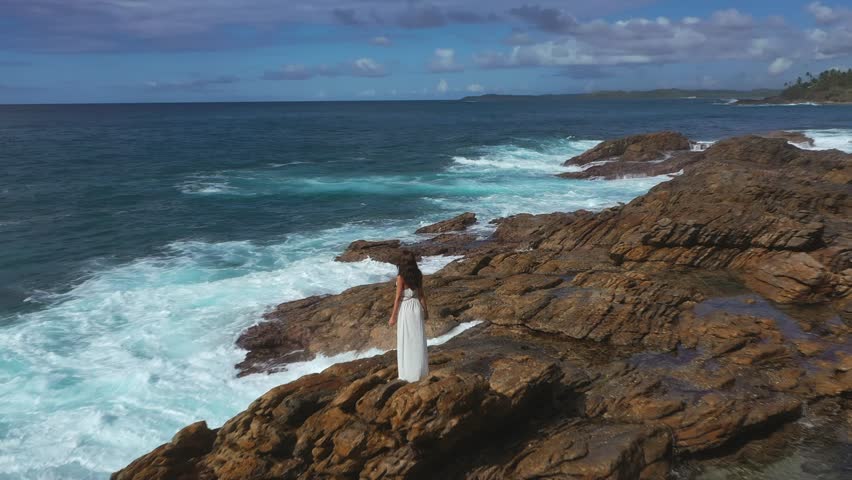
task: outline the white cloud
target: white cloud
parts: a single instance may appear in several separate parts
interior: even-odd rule
[[[511,49],[508,54],[489,54],[479,55],[474,58],[480,66],[486,67],[545,66],[596,65],[646,64],[652,62],[653,58],[647,55],[616,52],[605,52],[595,53],[587,49],[575,39],[569,38],[559,41],[550,41],[528,46],[517,46]]]
[[[699,83],[702,88],[714,88],[719,85],[719,81],[713,77],[709,75],[703,75],[700,79]]]
[[[528,45],[534,43],[534,42],[527,32],[523,32],[513,31],[503,42],[509,45]]]
[[[768,72],[772,75],[778,75],[788,70],[794,63],[789,59],[784,57],[778,57],[770,64],[768,68]]]
[[[358,93],[359,96],[366,97],[373,97],[377,94],[375,89],[368,89],[362,91]]]
[[[353,62],[352,67],[354,76],[363,76],[374,77],[385,76],[386,74],[384,67],[373,59],[369,58],[359,58]]]
[[[197,78],[185,81],[170,82],[150,81],[145,82],[145,86],[150,90],[167,91],[184,91],[205,90],[239,82],[239,77],[224,75],[221,76],[208,78]]]
[[[821,26],[807,32],[808,38],[813,43],[813,54],[816,59],[826,59],[844,56],[852,54],[852,9],[840,6],[830,7],[818,2],[813,2],[808,5],[808,10],[813,16],[817,23]]]
[[[469,92],[475,93],[479,93],[484,91],[484,87],[477,83],[473,83],[475,84],[470,84],[465,88]]]
[[[428,67],[431,72],[436,73],[457,72],[463,70],[463,66],[456,63],[455,60],[455,52],[453,49],[445,48],[440,48],[435,50],[434,54],[430,62]]]
[[[818,22],[828,23],[836,19],[836,14],[832,8],[824,5],[820,2],[813,2],[808,5],[808,10],[815,18]]]
[[[265,77],[271,79],[274,75],[277,79],[300,80],[310,78],[317,74],[316,72],[304,65],[298,64],[286,64],[281,69],[276,72],[266,72]]]
[[[437,85],[436,86],[436,91],[443,94],[447,92],[449,88],[447,81],[444,79],[440,79]]]
[[[827,55],[837,55],[841,50],[845,36],[835,32],[833,38],[820,49],[816,49],[802,30],[797,30],[777,17],[767,17],[759,21],[735,9],[719,10],[703,18],[688,16],[678,20],[665,17],[648,18],[629,18],[616,21],[596,20],[584,22],[562,15],[557,23],[552,17],[552,13],[544,9],[528,8],[517,12],[521,19],[545,32],[560,32],[564,34],[539,43],[513,46],[505,51],[481,52],[473,56],[475,61],[482,68],[496,68],[542,66],[548,67],[662,64],[728,60],[757,60],[769,62],[781,56],[794,59],[813,54],[813,50],[818,50]]]
[[[379,46],[390,46],[392,43],[390,39],[386,36],[375,36],[377,37],[373,37],[370,41],[371,44]]]
[[[370,58],[360,58],[350,62],[346,62],[333,65],[328,65],[324,64],[312,66],[308,66],[300,64],[286,64],[276,70],[271,70],[264,72],[262,78],[269,80],[304,80],[319,76],[326,77],[346,76],[367,77],[382,77],[388,75],[387,71],[383,65]]]
[[[758,57],[763,55],[768,50],[771,45],[770,39],[766,38],[754,38],[750,43],[748,50],[749,54]]]
[[[740,28],[750,27],[753,24],[752,17],[746,14],[741,13],[736,9],[733,8],[714,12],[710,18],[718,25],[723,27]]]

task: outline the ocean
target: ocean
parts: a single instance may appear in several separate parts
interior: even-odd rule
[[[629,100],[622,99],[486,103],[451,101],[0,106],[0,479],[100,479],[165,441],[184,425],[202,419],[217,427],[269,388],[340,361],[379,352],[355,352],[293,365],[287,372],[236,379],[233,366],[243,355],[233,344],[240,331],[258,321],[262,313],[277,303],[392,278],[390,265],[368,261],[343,265],[332,258],[355,239],[413,238],[415,228],[469,210],[479,215],[478,233],[488,235],[490,219],[513,214],[602,209],[635,198],[668,177],[580,180],[557,179],[563,161],[608,138],[671,128],[704,143],[734,135],[783,129],[804,131],[816,140],[815,148],[852,149],[852,106],[733,106],[717,100]],[[427,258],[423,269],[431,273],[453,259]]]

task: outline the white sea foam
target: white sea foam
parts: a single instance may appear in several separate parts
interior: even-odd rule
[[[227,181],[205,181],[197,180],[195,181],[189,181],[179,184],[178,188],[182,193],[189,194],[219,194],[230,193],[236,191],[233,187],[229,185]]]
[[[452,157],[454,165],[449,168],[450,172],[464,173],[474,171],[478,173],[509,171],[523,171],[528,172],[551,173],[563,170],[562,163],[571,157],[579,154],[597,145],[600,141],[588,140],[577,140],[569,138],[549,144],[537,149],[518,146],[513,144],[484,147],[480,148],[476,155]]]
[[[483,322],[476,320],[478,321],[465,322],[461,323],[446,333],[437,337],[432,338],[427,340],[427,345],[430,346],[442,345],[452,338],[469,329]]]
[[[291,161],[293,162],[279,163],[269,163],[268,166],[274,168],[279,168],[289,166],[304,164],[306,164],[309,162],[299,161]]]
[[[472,210],[482,219],[490,219],[524,213],[540,214],[556,211],[572,211],[580,209],[599,210],[630,200],[644,193],[656,184],[671,179],[667,175],[652,177],[642,177],[613,180],[594,179],[590,180],[576,180],[559,178],[551,176],[534,180],[521,177],[515,179],[514,185],[475,199],[477,204],[472,204],[472,199],[463,197],[431,197],[430,201],[449,211],[459,211]]]
[[[814,145],[800,144],[794,144],[801,148],[818,150],[833,149],[837,149],[848,153],[852,153],[852,129],[826,129],[804,130],[801,132],[814,140]]]
[[[786,107],[809,106],[822,106],[821,104],[813,102],[798,102],[794,103],[774,103],[752,104],[737,104],[736,107]]]
[[[143,259],[102,271],[67,293],[55,296],[46,309],[21,315],[0,336],[0,384],[4,395],[0,410],[0,478],[101,478],[164,441],[183,425],[203,418],[217,426],[272,386],[321,370],[336,362],[381,353],[375,350],[324,357],[292,365],[283,373],[235,378],[233,366],[243,355],[234,345],[235,337],[274,303],[322,293],[333,293],[355,285],[392,279],[394,267],[378,262],[338,263],[327,245],[331,243],[342,249],[341,240],[375,236],[380,233],[354,225],[313,236],[295,237],[279,244],[181,242],[171,245],[169,255]],[[428,257],[422,264],[423,271],[432,273],[456,257]]]
[[[696,151],[704,151],[715,143],[715,141],[693,141],[690,146],[690,150],[695,152]]]
[[[445,176],[451,178],[460,186],[472,181],[479,189],[456,190],[449,194],[427,194],[430,201],[449,211],[474,211],[481,220],[507,216],[519,213],[547,213],[555,211],[571,211],[579,209],[597,210],[630,200],[643,193],[658,183],[671,178],[667,176],[633,178],[608,181],[604,180],[574,180],[554,177],[557,173],[582,170],[608,161],[594,162],[588,165],[566,167],[562,165],[568,158],[579,154],[597,145],[599,141],[568,138],[545,144],[537,149],[519,147],[513,144],[481,147],[475,156],[470,155],[461,160],[455,157]],[[481,222],[475,232],[486,233],[493,228]]]

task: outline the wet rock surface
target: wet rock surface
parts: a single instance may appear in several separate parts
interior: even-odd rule
[[[581,166],[596,162],[616,159],[628,162],[642,162],[659,160],[664,157],[666,153],[677,151],[689,150],[691,146],[690,140],[680,133],[667,131],[653,133],[634,135],[617,139],[604,141],[588,151],[583,153],[568,160],[563,164],[567,166]]]
[[[466,212],[450,219],[446,220],[430,225],[422,227],[416,230],[415,233],[422,234],[434,234],[465,230],[467,227],[476,223],[476,215],[471,212]]]
[[[594,178],[613,179],[646,176],[655,176],[679,173],[687,166],[697,161],[702,157],[696,152],[682,152],[675,154],[666,154],[657,161],[633,161],[615,160],[590,166],[580,171],[565,172],[557,175],[562,178],[581,179],[590,179]]]
[[[430,308],[429,336],[441,335],[465,320],[485,321],[442,346],[430,348],[430,378],[412,385],[397,380],[393,353],[338,365],[270,391],[216,431],[197,424],[115,475],[124,478],[565,478],[602,479],[666,478],[673,465],[685,475],[760,456],[764,465],[790,458],[799,447],[765,449],[756,447],[790,431],[801,421],[817,422],[852,418],[849,401],[852,391],[852,264],[852,156],[838,151],[804,151],[779,138],[749,136],[721,141],[702,152],[688,152],[693,159],[677,176],[627,204],[601,211],[512,216],[495,222],[495,231],[484,241],[466,233],[448,233],[408,247],[424,256],[440,245],[443,253],[464,256],[424,280]],[[248,351],[238,368],[242,374],[276,371],[299,359],[373,347],[393,349],[394,336],[387,325],[393,290],[391,282],[352,288],[342,293],[281,304],[241,335],[237,344]],[[340,261],[368,258],[391,262],[400,242],[353,243]],[[841,461],[826,465],[798,462],[792,478],[810,468],[827,479],[844,468]],[[849,434],[832,436],[831,447],[849,452]],[[677,136],[666,135],[653,146],[683,145]],[[651,155],[645,146],[630,155]]]
[[[781,138],[793,143],[803,145],[814,146],[814,140],[801,132],[789,131],[772,131],[761,135],[768,138]]]

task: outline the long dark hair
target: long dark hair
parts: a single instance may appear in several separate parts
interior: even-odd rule
[[[398,275],[402,277],[407,287],[417,291],[422,287],[422,273],[418,267],[415,254],[409,250],[402,250],[399,256],[398,271]]]

